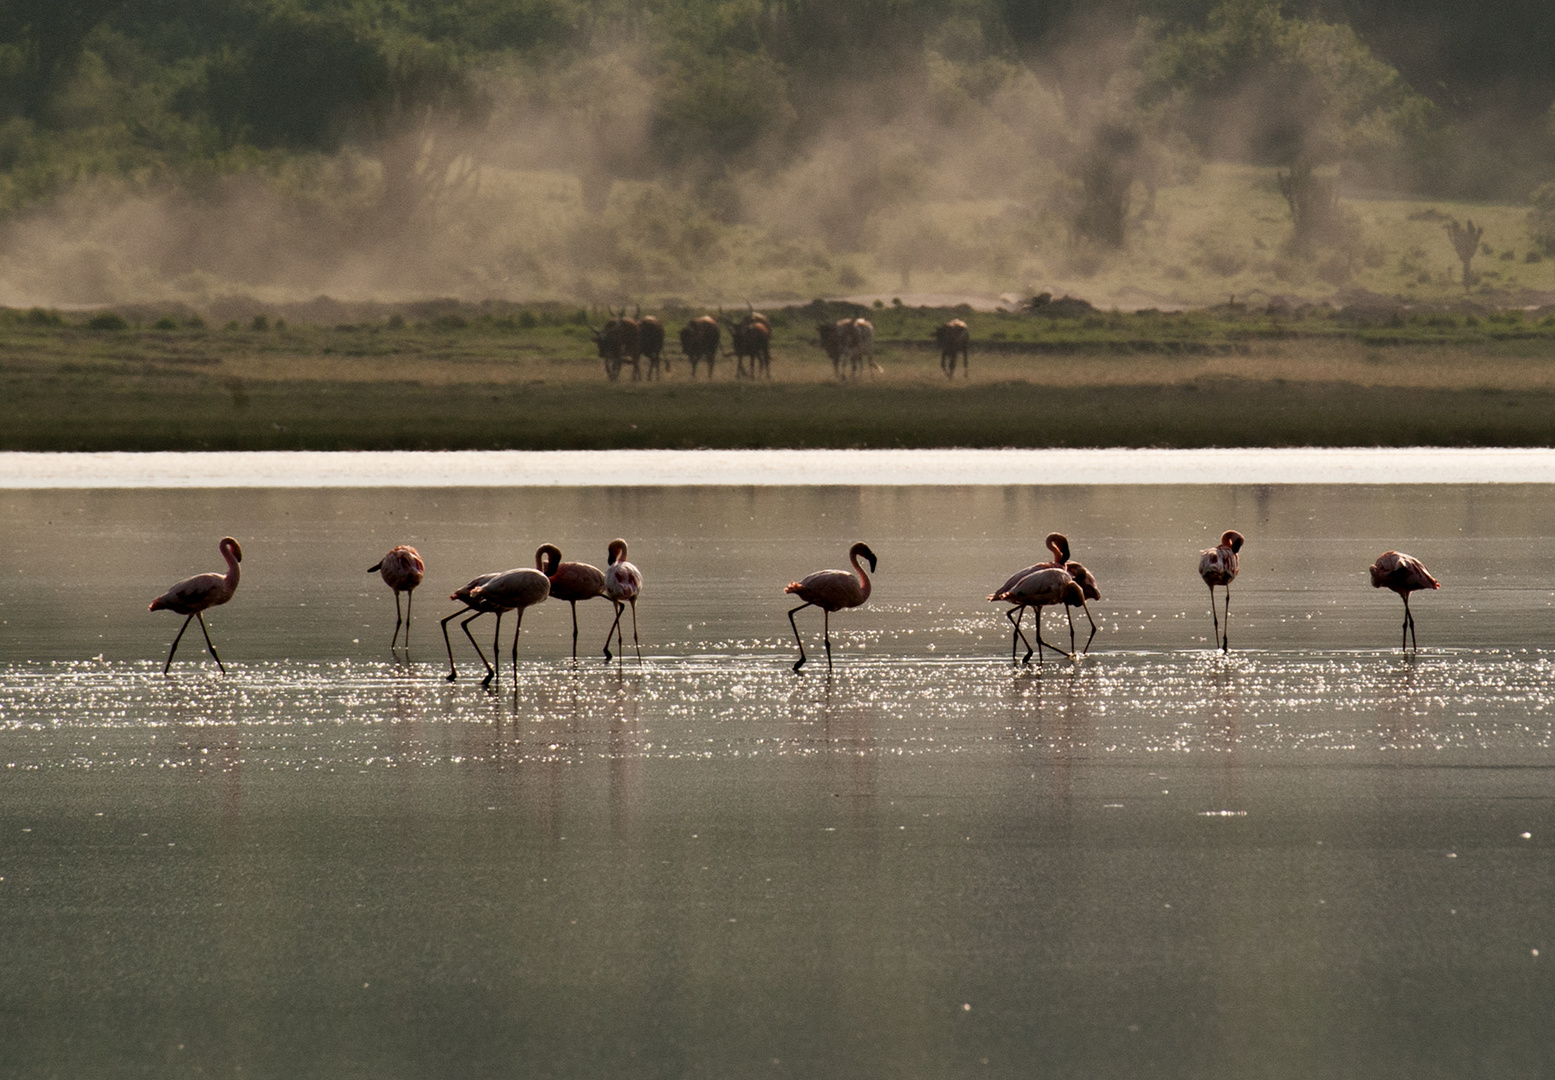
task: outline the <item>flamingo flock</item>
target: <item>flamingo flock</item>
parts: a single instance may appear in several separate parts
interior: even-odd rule
[[[565,562],[555,544],[542,544],[535,552],[535,566],[480,574],[449,596],[463,607],[440,620],[452,683],[458,676],[447,623],[463,615],[460,626],[487,670],[482,686],[499,679],[502,617],[515,613],[511,658],[516,680],[519,641],[525,611],[551,597],[569,602],[572,612],[572,657],[577,659],[577,604],[600,596],[610,601],[615,613],[602,645],[605,663],[624,658],[623,614],[630,605],[636,658],[643,662],[635,607],[643,586],[643,573],[627,559],[628,543],[618,537],[607,546],[607,570],[579,562]],[[1045,649],[1066,657],[1087,653],[1098,629],[1087,602],[1102,599],[1096,577],[1082,564],[1072,559],[1069,538],[1055,531],[1043,541],[1052,558],[1017,571],[986,599],[1009,605],[1004,615],[1013,628],[1011,659],[1014,663],[1019,644],[1027,648],[1019,664],[1028,665],[1034,652],[1042,663]],[[788,584],[784,591],[804,601],[786,613],[800,654],[791,669],[798,674],[809,659],[794,615],[812,606],[823,611],[823,639],[829,673],[833,667],[830,614],[863,606],[869,600],[879,559],[867,544],[858,541],[847,552],[851,570],[823,569]],[[166,675],[188,623],[198,620],[210,654],[224,674],[226,670],[211,640],[202,612],[231,600],[237,590],[242,550],[236,539],[226,536],[217,545],[228,571],[204,573],[182,580],[150,602],[149,611],[170,610],[186,617],[163,663]],[[1238,576],[1243,534],[1226,529],[1216,546],[1199,552],[1198,573],[1209,589],[1215,649],[1229,654],[1230,585]],[[1396,551],[1386,551],[1369,568],[1372,586],[1393,590],[1405,603],[1401,650],[1419,649],[1409,594],[1442,587],[1418,558]],[[416,548],[399,544],[367,571],[379,574],[395,595],[396,621],[390,649],[409,648],[412,593],[425,578],[426,565]],[[1044,607],[1062,607],[1068,620],[1069,650],[1053,644],[1042,637],[1041,617]],[[486,613],[497,616],[489,661],[469,627]],[[1072,609],[1083,609],[1091,626],[1086,643],[1077,649]],[[1034,610],[1034,648],[1021,623],[1028,608]],[[1223,608],[1216,608],[1215,588],[1224,590]],[[407,594],[402,621],[399,597]]]

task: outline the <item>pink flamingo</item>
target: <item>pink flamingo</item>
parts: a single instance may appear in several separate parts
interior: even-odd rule
[[[859,564],[860,556],[868,560],[870,573],[877,571],[877,557],[865,543],[857,542],[849,549],[849,557],[853,572],[842,570],[825,570],[814,573],[786,586],[785,592],[797,595],[806,602],[789,611],[788,615],[801,655],[792,668],[797,673],[807,660],[794,617],[797,612],[809,606],[818,606],[824,611],[824,639],[828,662],[828,672],[832,670],[832,655],[829,637],[829,614],[837,610],[862,606],[868,599],[872,590],[871,580]]]
[[[544,601],[550,594],[550,582],[547,571],[559,563],[561,554],[555,546],[547,544],[536,550],[536,568],[517,568],[502,573],[471,589],[471,599],[493,607],[499,616],[508,611],[517,611],[517,620],[512,649],[512,661],[516,675],[519,637],[521,633],[523,612],[529,607]],[[498,650],[494,644],[494,655]]]
[[[610,543],[608,550],[608,569],[605,574],[605,594],[615,606],[615,620],[605,639],[604,654],[607,663],[613,658],[608,645],[612,633],[616,633],[618,652],[624,652],[620,628],[620,620],[626,604],[631,604],[634,632],[634,645],[641,665],[641,658],[635,610],[635,601],[641,590],[643,580],[640,571],[626,559],[628,547],[626,540],[617,538]]]
[[[475,589],[486,584],[498,576],[495,571],[478,576],[450,595],[450,599],[459,601],[465,606],[440,621],[450,662],[450,671],[446,678],[450,682],[456,681],[457,673],[452,654],[447,628],[449,621],[468,611],[475,613],[461,622],[461,626],[488,671],[482,685],[488,685],[496,673],[493,666],[486,658],[468,628],[470,623],[483,614],[492,613],[497,614],[497,624],[494,648],[494,656],[500,643],[500,622],[502,610],[491,604],[474,599],[473,593]]]
[[[1011,588],[1000,590],[989,596],[989,600],[1018,605],[1010,611],[1023,611],[1027,605],[1036,609],[1037,652],[1041,663],[1041,649],[1044,645],[1063,655],[1073,655],[1042,640],[1040,629],[1042,607],[1058,604],[1067,607],[1084,606],[1085,598],[1082,588],[1067,571],[1059,567],[1046,567],[1024,576]],[[1020,628],[1018,620],[1007,613],[1027,651],[1021,663],[1028,663],[1033,650]]]
[[[1418,648],[1414,622],[1409,606],[1409,594],[1414,591],[1441,588],[1440,583],[1431,575],[1422,562],[1413,556],[1395,551],[1388,551],[1379,556],[1374,564],[1369,567],[1373,588],[1385,587],[1402,596],[1405,612],[1401,649],[1407,651],[1409,641],[1413,639],[1416,653]]]
[[[577,656],[578,626],[576,616],[576,603],[606,595],[606,575],[594,565],[580,562],[558,562],[550,573],[550,598],[570,603],[572,615],[572,656],[575,661]],[[558,550],[557,559],[561,556]]]
[[[219,543],[219,549],[227,563],[228,569],[225,575],[213,572],[197,575],[180,581],[150,603],[149,611],[165,609],[186,615],[185,621],[173,642],[164,666],[164,676],[168,671],[179,642],[191,619],[198,619],[209,650],[224,675],[225,669],[210,639],[202,614],[204,610],[226,603],[232,598],[239,583],[239,567],[242,557],[240,544],[232,537],[224,537]]]
[[[425,567],[422,558],[414,547],[400,545],[393,548],[375,565],[367,570],[368,574],[378,572],[386,584],[393,590],[396,602],[396,624],[391,640],[391,653],[395,646],[401,624],[399,596],[402,591],[407,594],[404,620],[405,630],[405,646],[407,650],[410,628],[410,612],[414,590],[424,579]]]
[[[1201,551],[1199,563],[1199,574],[1210,589],[1211,612],[1214,622],[1216,639],[1223,652],[1228,652],[1229,616],[1229,585],[1237,576],[1239,569],[1239,552],[1244,542],[1243,535],[1233,529],[1224,532],[1217,547]],[[1225,626],[1222,632],[1214,601],[1214,589],[1217,585],[1225,588]]]
[[[1081,588],[1082,594],[1086,601],[1102,599],[1096,578],[1086,567],[1075,561],[1066,561],[1064,568]],[[1091,628],[1087,643],[1081,650],[1082,654],[1086,653],[1097,632],[1097,627],[1088,608],[1088,603],[1083,603],[1082,608],[1086,615]],[[1065,611],[1070,620],[1071,640],[1071,652],[1074,647],[1074,640],[1071,605],[1065,605]]]
[[[1025,577],[1039,570],[1054,568],[1063,569],[1070,558],[1070,547],[1066,535],[1054,532],[1048,535],[1044,541],[1045,545],[1054,557],[1052,561],[1040,562],[1018,571],[1007,579],[1005,583],[995,590],[994,595],[1009,593]],[[1012,637],[1012,663],[1015,657],[1017,642],[1025,639],[1020,627],[1027,605],[1021,604],[1005,614],[1015,628]]]

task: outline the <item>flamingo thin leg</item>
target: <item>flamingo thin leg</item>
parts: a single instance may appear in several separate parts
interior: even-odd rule
[[[452,653],[447,627],[448,622],[471,609],[467,607],[453,613],[440,621],[450,664],[450,671],[446,678],[450,683],[457,680],[457,672]],[[478,617],[478,613],[471,618]],[[474,639],[471,637],[472,644]]]
[[[400,594],[397,589],[394,593],[396,604],[396,623],[391,638],[391,654],[396,646],[402,621],[400,599]]]
[[[793,666],[793,671],[797,674],[807,660],[800,635],[793,617],[799,611],[813,605],[805,603],[789,611],[788,616],[800,652],[800,656]]]
[[[487,686],[495,679],[500,681],[500,625],[503,612],[497,612],[496,628],[494,632],[493,653],[492,662],[489,666],[488,674],[482,685]]]
[[[1209,585],[1212,617],[1214,621],[1214,640],[1217,645],[1221,641],[1221,636],[1218,612],[1214,600],[1214,585]]]
[[[610,649],[610,640],[619,625],[620,619],[624,609],[624,605],[618,601],[612,601],[615,607],[615,620],[607,633],[604,644],[604,656],[608,664],[614,657]],[[618,644],[618,652],[620,647]]]
[[[1071,655],[1060,648],[1044,640],[1041,635],[1041,618],[1042,608],[1039,604],[1036,608],[1036,628],[1037,650],[1040,664],[1044,660],[1041,649],[1044,645],[1061,655],[1067,656]],[[1029,661],[1029,651],[1026,660]]]
[[[1222,641],[1222,649],[1223,653],[1228,653],[1229,649],[1229,584],[1225,588],[1225,600],[1224,625]]]
[[[404,636],[404,647],[408,652],[409,644],[409,638],[413,600],[413,590],[406,593],[405,633]]]
[[[570,601],[572,617],[572,658],[576,661],[577,655],[578,626],[576,616],[576,601]]]
[[[1017,639],[1026,645],[1026,656],[1019,662],[1023,664],[1028,663],[1033,651],[1031,644],[1025,637],[1020,625],[1021,620],[1026,609],[1026,604],[1007,610],[1006,617],[1015,628],[1015,636],[1012,640],[1012,663],[1015,662],[1016,649],[1014,644]]]
[[[631,598],[630,602],[632,610],[634,634],[634,646],[640,666],[642,661],[640,650],[640,643],[638,635],[637,622],[635,612],[635,598]]]
[[[1407,652],[1408,648],[1408,638],[1411,621],[1411,617],[1409,609],[1408,595],[1406,592],[1403,596],[1405,615],[1402,629],[1401,646],[1401,651]]]
[[[168,674],[171,662],[183,634],[194,615],[192,614],[186,618],[185,622],[181,627],[173,642],[164,666],[164,675]]]
[[[461,626],[487,671],[487,675],[482,685],[488,684],[493,676],[492,664],[488,661],[469,628],[470,623],[485,613],[477,611],[461,622]],[[452,665],[451,649],[450,651],[451,669]],[[453,676],[451,671],[450,682]],[[454,615],[462,614],[461,612]]]
[[[196,617],[200,625],[206,641],[209,652],[218,664],[218,668],[226,675],[225,669],[210,639],[202,613],[196,613]]]
[[[832,652],[829,640],[829,609],[823,609],[823,639],[827,656],[828,664],[828,673],[832,672]]]
[[[1088,603],[1082,606],[1086,614],[1091,627],[1091,631],[1086,644],[1082,650],[1082,654],[1087,653],[1090,645],[1097,633],[1097,627],[1088,609]]]

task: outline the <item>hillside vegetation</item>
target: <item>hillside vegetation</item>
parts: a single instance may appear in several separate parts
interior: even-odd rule
[[[1545,119],[1555,84],[1547,59],[1555,15],[1512,4],[1139,0],[1106,8],[1031,0],[614,0],[436,0],[408,5],[383,0],[5,0],[0,14],[0,302],[24,308],[177,300],[203,312],[311,298],[458,298],[597,303],[802,301],[818,295],[1076,291],[1106,305],[1201,304],[1255,292],[1313,297],[1355,287],[1440,302],[1472,290],[1487,303],[1517,303],[1555,283],[1545,259],[1555,242],[1555,144]],[[1485,231],[1466,280],[1445,226],[1471,219]]]

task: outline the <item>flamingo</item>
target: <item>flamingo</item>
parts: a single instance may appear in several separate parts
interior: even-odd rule
[[[619,630],[621,617],[626,603],[631,605],[634,630],[634,645],[641,665],[641,658],[635,611],[635,602],[642,586],[642,575],[635,565],[626,560],[628,546],[626,540],[617,538],[610,543],[608,550],[608,569],[605,575],[604,594],[615,606],[615,620],[605,639],[604,654],[607,664],[612,658],[609,646],[611,632],[617,633],[618,652],[625,652]]]
[[[461,626],[485,665],[488,674],[481,685],[488,685],[495,674],[495,669],[485,657],[468,628],[469,624],[482,614],[493,613],[497,614],[497,627],[494,639],[494,655],[496,655],[500,639],[500,621],[503,611],[494,605],[475,599],[473,595],[474,590],[488,583],[499,575],[495,571],[478,576],[450,595],[450,599],[459,601],[465,606],[440,621],[450,662],[450,671],[446,678],[450,683],[458,679],[448,636],[447,625],[449,621],[468,611],[475,612],[462,622]]]
[[[550,573],[550,598],[568,602],[571,606],[573,627],[572,648],[573,660],[577,658],[578,627],[576,617],[576,603],[604,595],[606,591],[606,575],[594,565],[578,562],[560,562],[560,554],[557,550],[555,567]]]
[[[1085,598],[1082,587],[1061,567],[1047,567],[1022,577],[1013,588],[1001,590],[989,596],[989,600],[1017,605],[1013,610],[1023,611],[1028,606],[1036,608],[1036,632],[1039,663],[1042,659],[1040,651],[1043,644],[1062,655],[1073,655],[1042,640],[1040,630],[1041,608],[1058,603],[1066,607],[1084,606]],[[1014,624],[1022,642],[1026,643],[1027,653],[1020,663],[1027,664],[1033,650],[1020,628],[1017,620],[1007,613],[1006,617]]]
[[[367,570],[368,574],[378,572],[386,584],[393,590],[396,602],[396,624],[391,640],[391,653],[395,646],[401,623],[399,596],[402,591],[407,593],[405,618],[405,646],[407,650],[410,627],[410,611],[414,590],[424,579],[425,567],[422,558],[414,547],[400,545],[393,548],[375,565]]]
[[[1239,569],[1239,552],[1244,542],[1243,535],[1233,529],[1224,532],[1217,547],[1201,551],[1198,570],[1201,577],[1209,588],[1212,617],[1214,621],[1216,638],[1223,652],[1228,652],[1229,616],[1229,585],[1237,576]],[[1225,628],[1222,632],[1215,606],[1213,591],[1217,585],[1225,588]]]
[[[559,563],[560,551],[548,543],[536,551],[536,568],[517,568],[502,573],[471,589],[471,599],[492,606],[500,615],[508,611],[517,611],[517,620],[512,649],[512,660],[516,675],[518,645],[524,610],[545,600],[550,594],[550,581],[547,571]],[[494,643],[494,654],[498,649]]]
[[[1405,616],[1401,649],[1407,651],[1409,641],[1413,638],[1416,652],[1418,648],[1414,622],[1409,606],[1409,594],[1414,591],[1441,588],[1440,584],[1429,572],[1421,561],[1414,557],[1397,551],[1387,551],[1377,558],[1376,562],[1369,567],[1373,588],[1386,587],[1400,595],[1404,601]]]
[[[1010,592],[1025,577],[1039,570],[1054,568],[1063,569],[1070,558],[1069,542],[1066,535],[1054,532],[1045,537],[1045,545],[1053,555],[1053,561],[1039,562],[1017,572],[995,591],[995,595]],[[1017,640],[1023,640],[1020,624],[1027,605],[1021,604],[1015,610],[1015,617],[1011,620],[1015,631],[1012,637],[1012,661],[1014,660]],[[1008,611],[1006,617],[1011,618]]]
[[[1086,601],[1102,599],[1096,578],[1086,567],[1075,561],[1066,561],[1064,568],[1081,588],[1082,594]],[[1092,628],[1086,644],[1081,650],[1082,654],[1086,653],[1097,632],[1097,627],[1088,609],[1088,603],[1083,603],[1082,607]],[[1065,605],[1066,616],[1070,616],[1071,650],[1074,646],[1071,606]]]
[[[809,606],[818,606],[824,611],[824,639],[828,662],[828,672],[832,670],[832,657],[829,639],[829,614],[834,611],[861,606],[868,600],[872,589],[871,581],[858,562],[861,557],[868,559],[870,573],[877,571],[877,557],[865,543],[857,542],[849,549],[849,559],[854,571],[826,570],[816,572],[786,586],[785,592],[798,595],[805,603],[789,611],[788,615],[801,655],[792,668],[797,673],[807,660],[794,617],[797,612]]]
[[[242,558],[241,546],[231,536],[220,539],[219,550],[226,561],[228,569],[225,575],[215,572],[200,574],[180,581],[150,603],[148,611],[167,609],[187,616],[173,642],[164,666],[164,675],[168,674],[172,658],[191,619],[198,619],[209,650],[224,675],[225,669],[210,639],[202,614],[204,610],[226,603],[232,598],[239,583],[239,564]]]

